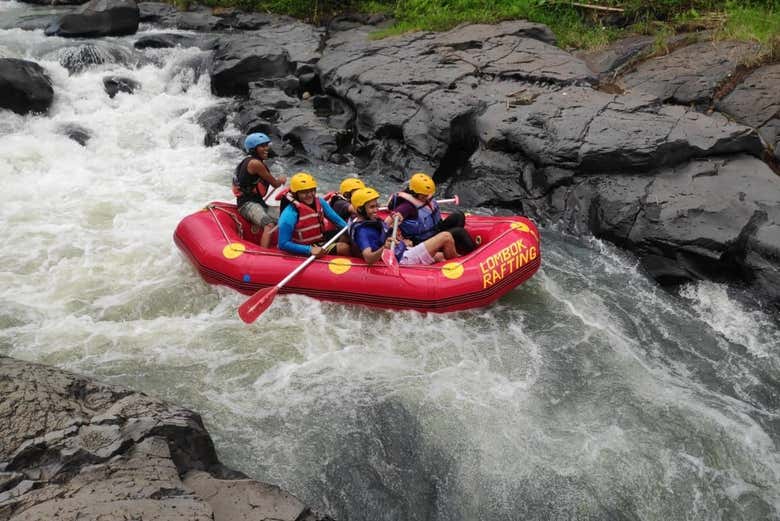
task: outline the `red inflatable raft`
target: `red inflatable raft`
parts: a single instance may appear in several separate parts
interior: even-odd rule
[[[393,275],[381,261],[369,267],[358,257],[327,256],[316,260],[281,289],[280,293],[298,293],[319,299],[391,309],[412,309],[420,311],[447,312],[485,306],[529,279],[539,268],[541,261],[538,229],[529,219],[520,216],[498,217],[468,215],[466,229],[480,246],[468,255],[428,266],[400,266],[400,275]],[[182,220],[175,231],[174,240],[208,283],[226,285],[246,294],[251,294],[262,288],[274,286],[303,262],[306,258],[287,254],[277,249],[267,249],[259,246],[260,233],[238,214],[235,205],[216,202]]]

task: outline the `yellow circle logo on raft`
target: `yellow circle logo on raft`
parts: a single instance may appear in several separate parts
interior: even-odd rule
[[[444,265],[441,269],[444,276],[449,279],[457,279],[461,277],[464,272],[464,268],[462,264],[458,262],[451,262]]]
[[[530,229],[530,228],[526,223],[522,222],[514,222],[511,224],[511,228],[514,229],[518,230],[523,232],[530,233],[538,240],[538,238],[535,232]]]
[[[223,248],[223,256],[229,259],[234,259],[238,257],[243,254],[247,247],[242,243],[231,243]]]
[[[336,275],[340,275],[345,273],[350,270],[352,264],[350,260],[346,258],[339,257],[329,261],[328,266],[330,271]]]
[[[511,228],[525,232],[529,232],[530,230],[526,223],[520,222],[512,222],[511,224]]]

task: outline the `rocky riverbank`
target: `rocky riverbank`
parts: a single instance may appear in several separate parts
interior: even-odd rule
[[[457,193],[465,205],[503,208],[531,215],[543,225],[557,224],[573,234],[593,234],[634,252],[647,273],[662,284],[671,286],[705,278],[748,289],[762,305],[780,306],[780,177],[773,171],[780,156],[780,91],[774,87],[780,79],[780,64],[751,65],[757,48],[749,43],[710,40],[706,32],[676,36],[669,54],[654,55],[652,38],[630,38],[600,52],[575,55],[558,48],[547,27],[518,20],[494,25],[466,25],[445,33],[415,33],[374,41],[369,35],[383,20],[343,16],[320,28],[285,17],[194,7],[183,13],[164,3],[115,0],[86,4],[73,13],[25,20],[25,28],[45,28],[48,35],[91,37],[132,33],[142,24],[195,32],[141,35],[135,45],[139,56],[116,55],[116,60],[145,61],[144,48],[183,45],[209,50],[208,60],[191,64],[196,75],[210,74],[213,92],[226,100],[201,114],[207,144],[240,138],[225,132],[227,122],[244,133],[261,130],[273,136],[277,153],[306,161],[352,162],[362,175],[390,177],[402,183],[412,171],[429,171],[448,194]],[[35,64],[0,62],[0,74],[19,89],[7,97],[15,111],[43,110],[53,97]],[[139,87],[131,78],[106,78],[106,88],[130,92]],[[81,58],[73,67],[89,66],[89,41],[77,40]],[[80,139],[95,129],[77,129]]]
[[[102,383],[54,368],[0,356],[0,519],[19,521],[94,519],[182,520],[229,521],[269,519],[295,521],[310,521],[331,519],[311,511],[298,499],[275,486],[248,479],[242,474],[224,467],[218,460],[213,443],[199,415],[191,411],[167,404],[141,393]]]

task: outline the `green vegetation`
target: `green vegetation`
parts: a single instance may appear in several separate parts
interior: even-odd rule
[[[377,33],[377,38],[417,30],[444,31],[464,22],[492,23],[504,20],[521,18],[548,25],[556,35],[560,46],[571,49],[591,49],[605,46],[615,39],[630,33],[655,35],[662,50],[666,38],[678,32],[697,30],[710,30],[714,38],[726,38],[761,42],[763,59],[780,59],[780,1],[776,0],[585,0],[577,1],[555,0],[250,0],[205,0],[206,5],[231,7],[288,14],[317,23],[344,11],[360,11],[366,13],[383,13],[393,17],[395,24]],[[171,0],[177,2],[186,2],[190,0]]]

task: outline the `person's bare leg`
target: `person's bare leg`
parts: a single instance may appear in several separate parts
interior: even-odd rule
[[[437,252],[441,251],[446,259],[450,259],[458,256],[455,246],[452,234],[448,232],[441,232],[436,235],[424,241],[425,248],[434,259]]]
[[[336,242],[335,254],[340,255],[347,256],[351,256],[351,245],[347,242]]]
[[[263,233],[261,237],[260,243],[261,247],[270,248],[271,237],[272,233],[276,230],[277,226],[274,224],[267,224],[263,229]]]

